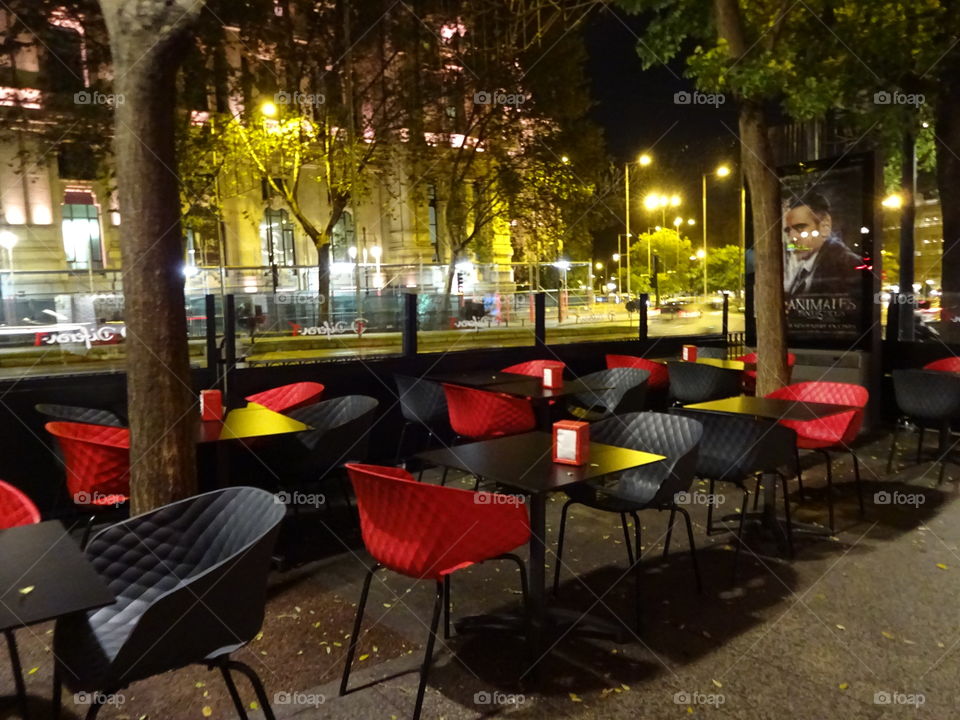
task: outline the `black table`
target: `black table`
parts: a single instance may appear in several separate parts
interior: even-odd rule
[[[4,633],[10,654],[20,711],[23,718],[27,718],[26,692],[13,629],[33,625],[75,613],[94,609],[112,604],[116,598],[59,521],[48,521],[37,524],[17,527],[0,531],[0,628]]]
[[[685,409],[709,412],[749,415],[758,418],[770,419],[775,421],[786,420],[807,422],[861,409],[853,406],[750,396],[741,395],[707,402],[685,405]],[[760,525],[774,536],[781,549],[785,543],[789,545],[789,538],[785,535],[783,522],[776,516],[775,503],[776,482],[764,483],[764,504],[762,513],[749,513],[744,520],[759,521]],[[829,531],[816,526],[793,523],[792,529],[818,535],[830,535]],[[734,519],[739,520],[739,516],[727,516],[722,520]]]
[[[845,412],[859,410],[858,407],[842,405],[740,395],[732,397],[700,403],[686,405],[685,408],[693,410],[724,413],[741,414],[776,420],[809,421],[821,419]]]
[[[565,380],[560,388],[545,388],[541,377],[513,373],[473,371],[457,374],[428,376],[427,379],[435,382],[448,383],[529,399],[534,405],[538,418],[538,428],[543,431],[549,430],[552,424],[549,402],[555,399],[586,393],[606,390],[610,387],[600,382],[589,382],[579,379]]]
[[[531,534],[527,567],[532,635],[530,643],[535,665],[541,654],[541,636],[547,620],[545,597],[545,577],[546,497],[548,493],[575,484],[662,460],[663,456],[597,443],[590,443],[589,463],[583,466],[559,464],[552,461],[552,435],[544,432],[532,432],[508,437],[469,443],[448,448],[421,452],[416,456],[431,463],[463,470],[528,494]]]
[[[664,364],[671,362],[690,362],[698,364],[708,365],[725,369],[742,371],[755,368],[755,364],[749,363],[739,360],[729,360],[717,358],[698,358],[695,360],[684,360],[681,358],[658,358],[653,361]]]

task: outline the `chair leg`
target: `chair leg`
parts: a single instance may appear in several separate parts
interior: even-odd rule
[[[436,594],[430,629],[430,634],[428,639],[421,671],[415,707],[413,716],[413,720],[419,720],[421,713],[429,670],[431,665],[443,598],[443,583],[437,581]]]
[[[788,493],[788,483],[787,479],[784,475],[777,473],[781,482],[783,494],[784,510],[785,519],[787,527],[788,550],[790,558],[794,558],[794,550],[793,531],[790,513],[790,507]]]
[[[895,424],[890,447],[886,469],[888,475],[891,471],[897,448],[897,440],[900,429],[900,423],[898,419]]]
[[[620,516],[623,533],[628,556],[628,564],[631,568],[634,563],[634,554],[632,548],[632,543],[629,534],[627,517],[624,511]]]
[[[526,564],[519,556],[509,553],[505,553],[496,559],[510,560],[518,565],[520,572],[521,595],[522,599],[525,637],[530,638],[531,636],[530,630],[529,597],[529,591]]]
[[[402,449],[403,451],[403,444],[407,429],[410,423],[405,421],[402,426],[401,431],[399,437],[397,449],[396,453],[395,464],[399,464],[401,459],[403,456]]]
[[[253,688],[262,711],[266,720],[276,720],[272,707],[262,682],[257,673],[250,667],[244,663],[233,659],[229,659],[226,664],[227,668],[239,672],[245,676],[251,684]]]
[[[801,500],[803,500],[804,494],[801,459],[799,451],[799,447],[795,446],[794,448],[795,460],[796,475],[798,486],[798,495]]]
[[[85,549],[90,537],[94,523],[96,519],[96,514],[91,514],[88,518],[86,523],[80,545],[81,550]]]
[[[635,585],[635,629],[638,634],[642,631],[642,607],[641,598],[642,582],[641,561],[642,555],[640,550],[642,542],[642,530],[638,514],[637,512],[631,512],[631,517],[634,524],[634,541],[636,549],[636,560],[632,567]]]
[[[224,681],[238,714],[241,720],[248,720],[248,716],[242,700],[237,689],[234,681],[226,664],[220,664],[219,668]]]
[[[569,499],[564,505],[562,509],[555,563],[553,590],[554,596],[558,593],[560,573],[562,562],[561,562],[568,509],[575,502]]]
[[[668,556],[676,512],[677,511],[676,506],[672,506],[668,522],[668,526],[664,544],[663,559]]]
[[[451,584],[451,578],[449,574],[444,576],[443,582],[444,604],[443,617],[444,625],[444,638],[447,639],[451,638],[450,627],[450,606]]]
[[[753,505],[753,511],[757,511],[760,494],[761,485],[763,478],[762,474],[757,474],[756,478],[756,482],[754,494]]]
[[[918,420],[919,426],[918,439],[916,459],[916,463],[919,464],[922,462],[922,454],[924,437],[925,431],[925,427]]]
[[[743,490],[743,497],[741,509],[741,514],[738,525],[737,536],[737,541],[735,551],[735,556],[733,566],[733,582],[736,582],[737,569],[743,543],[743,532],[745,517],[747,511],[750,492],[744,485]]]
[[[365,606],[367,602],[371,583],[374,573],[380,568],[380,564],[375,564],[368,568],[363,587],[360,600],[358,604],[353,631],[351,635],[343,674],[342,676],[339,694],[342,696],[346,694],[351,667],[358,642],[360,629]]]
[[[825,458],[826,462],[827,499],[828,505],[829,528],[831,532],[835,532],[834,501],[832,470],[832,460],[830,454],[826,451],[821,451]]]
[[[707,504],[707,512],[706,533],[709,537],[713,532],[713,504],[712,500],[715,496],[715,479],[711,478],[709,482],[709,488],[708,492],[709,496],[709,500]]]
[[[855,485],[858,498],[859,510],[861,518],[865,516],[865,507],[862,489],[861,477],[858,457],[855,451],[851,449],[850,451],[853,461],[855,480]]]
[[[683,508],[677,508],[684,518],[686,526],[688,538],[690,556],[696,580],[698,593],[702,594],[703,590],[701,577],[697,558],[695,542],[691,519],[688,511]]]

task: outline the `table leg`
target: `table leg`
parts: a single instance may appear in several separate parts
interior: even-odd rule
[[[12,628],[4,631],[8,648],[16,690],[18,703],[23,720],[27,720],[28,716],[28,710],[27,697],[23,675],[15,638]]]
[[[533,664],[527,672],[536,673],[535,669],[542,655],[542,640],[545,621],[545,566],[546,508],[546,495],[538,493],[528,497],[531,534],[529,545],[529,557],[527,566],[530,622],[530,632],[531,636],[528,640],[528,646]]]

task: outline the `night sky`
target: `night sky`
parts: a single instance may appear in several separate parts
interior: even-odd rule
[[[595,121],[603,128],[610,155],[621,164],[647,150],[654,156],[654,163],[646,168],[636,168],[631,176],[632,221],[639,229],[647,218],[652,226],[660,223],[660,212],[655,217],[642,208],[642,197],[652,189],[680,193],[684,201],[678,212],[668,211],[668,224],[677,215],[696,218],[698,225],[689,234],[695,244],[701,241],[701,172],[711,171],[722,162],[728,164],[733,172],[725,179],[708,179],[709,245],[737,244],[738,231],[738,151],[736,110],[730,101],[719,107],[683,105],[674,103],[674,94],[679,91],[693,92],[693,83],[684,76],[683,62],[676,62],[644,71],[635,49],[643,28],[640,18],[607,8],[593,16],[583,30],[589,54],[588,74],[591,78]],[[623,232],[622,221],[619,228],[613,225],[595,238],[595,256],[615,250],[617,232]],[[608,205],[622,217],[623,199],[614,205],[612,197]]]

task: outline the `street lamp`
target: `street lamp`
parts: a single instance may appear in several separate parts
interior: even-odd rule
[[[631,290],[630,263],[630,240],[632,236],[630,226],[630,167],[631,163],[627,162],[624,167],[625,189],[625,223],[626,241],[627,289],[628,295]],[[649,154],[645,153],[638,157],[635,162],[642,167],[648,167],[652,162],[652,158]],[[649,271],[649,259],[648,261],[648,273]]]
[[[903,200],[902,196],[896,193],[893,193],[884,198],[881,204],[885,207],[891,209],[897,209],[901,208],[903,204]]]
[[[272,118],[277,116],[278,109],[275,103],[271,101],[265,101],[260,107],[260,113],[266,117]]]
[[[719,178],[724,178],[730,175],[730,169],[726,164],[718,166],[712,173],[702,173],[702,237],[703,245],[702,247],[705,258],[707,247],[707,177],[712,174]],[[707,293],[706,274],[706,263],[704,260],[704,298]]]

